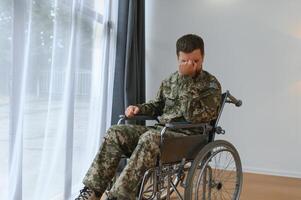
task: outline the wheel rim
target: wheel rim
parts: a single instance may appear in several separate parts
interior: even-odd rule
[[[200,163],[198,168],[193,179],[193,185],[192,198],[190,199],[196,200],[200,199],[201,200],[235,200],[239,196],[241,181],[241,167],[240,162],[237,157],[235,152],[229,149],[224,146],[220,146],[215,148],[204,156],[205,159]]]

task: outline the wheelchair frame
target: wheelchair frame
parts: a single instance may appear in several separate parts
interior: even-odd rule
[[[167,129],[177,130],[178,129],[201,128],[203,129],[203,133],[199,137],[206,135],[208,136],[208,140],[206,144],[202,144],[190,142],[192,145],[201,147],[194,159],[193,159],[188,156],[184,157],[180,160],[168,163],[162,162],[160,154],[158,157],[156,166],[146,171],[142,179],[138,196],[138,200],[165,199],[169,200],[172,192],[175,192],[179,199],[192,199],[193,187],[192,182],[194,178],[191,169],[195,171],[200,168],[202,177],[197,178],[202,180],[197,180],[197,187],[203,181],[203,189],[202,200],[208,199],[211,200],[211,188],[222,188],[223,186],[221,182],[214,182],[212,175],[212,169],[208,164],[218,152],[214,152],[212,146],[216,146],[218,145],[223,146],[233,155],[238,168],[239,168],[237,178],[239,182],[236,187],[238,187],[235,193],[235,197],[231,199],[239,200],[242,184],[242,175],[241,162],[238,153],[233,145],[226,141],[220,140],[214,142],[215,134],[225,134],[225,131],[218,125],[225,103],[232,103],[238,107],[242,105],[242,101],[237,99],[231,95],[229,91],[225,91],[222,95],[221,107],[220,107],[217,119],[209,123],[202,123],[196,124],[188,123],[167,123],[162,129],[160,133],[161,137],[160,144],[161,153],[164,142],[164,135]],[[132,118],[127,118],[123,115],[121,115],[118,124],[125,120],[137,120],[141,121],[150,120],[154,120],[158,121],[158,119],[153,117],[142,115],[138,115]],[[153,179],[151,194],[149,197],[144,197],[144,188],[149,180]],[[184,198],[177,188],[178,184],[184,188]],[[194,137],[192,136],[184,136],[184,138]],[[185,177],[185,173],[188,172],[186,180]],[[193,199],[199,199],[196,195]],[[205,193],[208,189],[208,195]],[[163,185],[166,183],[166,187]]]

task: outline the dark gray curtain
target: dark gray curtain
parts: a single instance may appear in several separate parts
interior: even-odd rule
[[[115,75],[114,82],[112,120],[112,124],[116,124],[118,120],[118,116],[124,113],[125,108],[129,105],[134,105],[145,101],[145,0],[120,0],[118,10],[117,46],[116,55]]]

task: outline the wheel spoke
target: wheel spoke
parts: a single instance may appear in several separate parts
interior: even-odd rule
[[[203,193],[206,192],[204,196],[206,200],[209,199],[209,193],[210,191],[211,200],[230,200],[237,199],[241,189],[242,173],[240,158],[235,149],[232,145],[225,141],[214,141],[204,147],[202,151],[199,153],[197,161],[193,163],[188,176],[188,187],[193,187],[192,189],[188,189],[187,194],[185,190],[185,198],[196,200],[199,199],[203,199]],[[203,181],[206,173],[206,182]]]

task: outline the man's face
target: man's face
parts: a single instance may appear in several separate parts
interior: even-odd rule
[[[201,53],[200,49],[196,49],[189,53],[187,53],[180,51],[178,56],[179,70],[180,75],[187,75],[193,77],[197,74],[202,71],[203,56]]]

